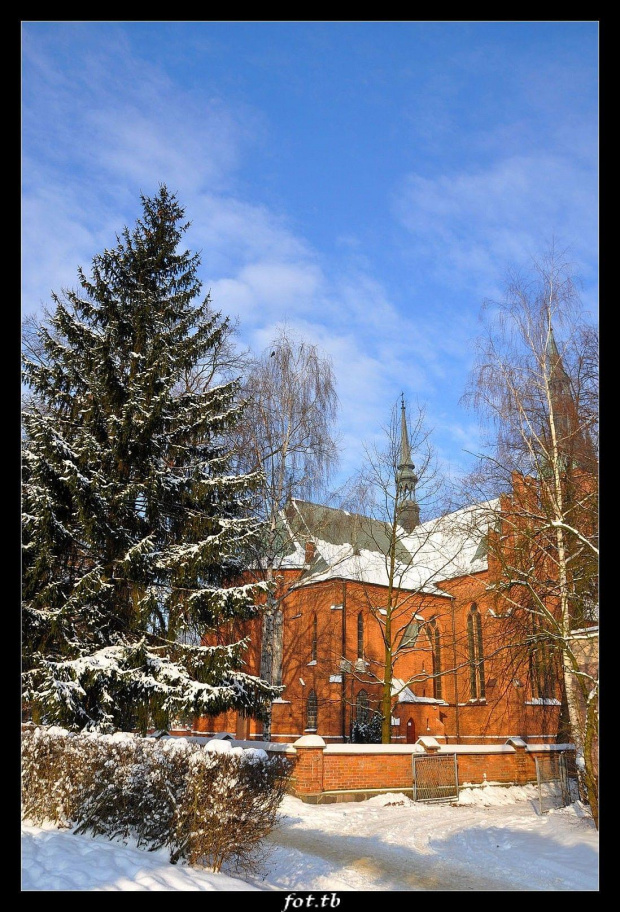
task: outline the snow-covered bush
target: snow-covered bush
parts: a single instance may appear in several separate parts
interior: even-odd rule
[[[264,759],[259,751],[243,751],[222,741],[216,742],[217,750],[200,751],[191,756],[187,785],[177,818],[177,837],[178,851],[172,857],[186,857],[191,864],[202,863],[219,871],[225,861],[233,871],[255,872],[262,858],[261,841],[272,829],[276,821],[278,808],[287,784],[287,762],[285,758]]]
[[[122,733],[109,736],[79,736],[73,740],[82,748],[84,762],[90,760],[97,772],[93,787],[82,798],[75,821],[77,832],[89,832],[115,838],[134,838],[139,846],[155,850],[165,846],[174,847],[173,832],[177,807],[185,790],[191,750],[185,742],[176,743],[169,741],[159,743]]]
[[[237,871],[255,870],[261,855],[259,841],[273,828],[288,779],[288,762],[283,758],[269,758],[263,751],[234,748],[215,741],[205,746],[182,739],[153,740],[123,733],[113,735],[73,734],[58,728],[34,728],[22,734],[22,816],[38,824],[47,821],[109,838],[134,839],[139,846],[151,849],[168,848],[173,862],[180,860],[204,864],[219,870],[225,862]]]
[[[75,767],[72,737],[65,730],[54,727],[49,729],[32,728],[22,733],[22,814],[25,819],[30,819],[37,824],[47,821],[63,826],[71,826],[78,813],[80,787],[84,770]]]

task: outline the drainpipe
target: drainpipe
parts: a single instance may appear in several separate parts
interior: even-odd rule
[[[460,743],[459,707],[458,678],[457,666],[456,645],[455,605],[456,599],[452,598],[451,610],[452,632],[452,645],[453,657],[454,679],[455,711],[456,743]]]

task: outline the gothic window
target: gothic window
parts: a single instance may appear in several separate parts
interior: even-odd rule
[[[313,618],[312,636],[311,657],[311,661],[317,661],[318,647],[318,626],[317,615],[318,614],[314,613]]]
[[[433,696],[437,699],[442,699],[441,657],[441,651],[440,632],[435,619],[432,619],[427,632],[430,640],[432,657],[433,687]]]
[[[485,680],[484,659],[481,618],[477,605],[473,603],[468,614],[467,624],[468,655],[470,675],[470,691],[471,699],[485,699]]]
[[[404,631],[400,646],[402,648],[409,648],[414,647],[419,633],[420,627],[419,623],[416,620],[412,619]]]
[[[359,659],[362,659],[364,656],[364,619],[363,612],[359,612],[357,622],[357,654]]]
[[[475,614],[476,638],[477,657],[478,661],[479,687],[479,695],[482,699],[486,697],[485,688],[485,676],[484,657],[482,631],[481,614],[476,610]]]
[[[532,613],[532,635],[529,653],[529,667],[532,695],[536,699],[552,699],[555,695],[555,680],[553,654],[553,648],[536,614]]]
[[[306,729],[316,730],[317,726],[318,710],[318,705],[316,693],[313,689],[309,694],[307,700],[307,712]]]
[[[366,723],[369,718],[369,700],[368,693],[363,689],[358,692],[356,703],[356,719],[358,723]]]

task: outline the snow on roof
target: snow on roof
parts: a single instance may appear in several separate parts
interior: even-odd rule
[[[370,518],[298,500],[291,500],[283,520],[292,537],[291,550],[282,566],[305,566],[305,542],[312,540],[315,545],[315,558],[300,579],[299,586],[334,578],[345,578],[378,585],[388,585],[388,555],[389,543],[385,524]],[[455,577],[487,570],[486,548],[481,546],[500,504],[496,499],[459,510],[421,524],[407,535],[402,529],[397,542],[396,583],[399,587],[444,597],[451,597],[436,587],[436,583]]]
[[[398,695],[399,702],[415,702],[415,696],[409,688],[405,686],[403,679],[392,678],[391,687],[391,695],[394,696]]]
[[[448,705],[444,700],[428,697],[421,697],[416,695],[405,685],[403,680],[396,678],[392,678],[391,691],[393,696],[398,695],[398,703],[419,703]]]

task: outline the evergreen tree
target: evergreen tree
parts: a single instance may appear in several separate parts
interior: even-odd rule
[[[79,268],[79,290],[53,294],[54,310],[38,329],[38,339],[24,358],[24,376],[31,393],[24,415],[23,474],[23,649],[24,697],[37,719],[81,729],[108,731],[165,724],[170,716],[214,714],[233,708],[260,718],[279,690],[241,671],[245,640],[226,646],[201,646],[200,634],[255,615],[258,584],[240,585],[244,555],[258,532],[249,508],[260,474],[234,475],[225,437],[239,419],[238,382],[223,382],[199,393],[182,389],[181,378],[211,355],[229,329],[227,320],[212,311],[209,296],[202,298],[197,272],[200,257],[178,247],[188,226],[175,196],[162,186],[153,198],[142,196],[143,214],[132,231],[125,227],[114,248],[94,257],[90,278]]]

